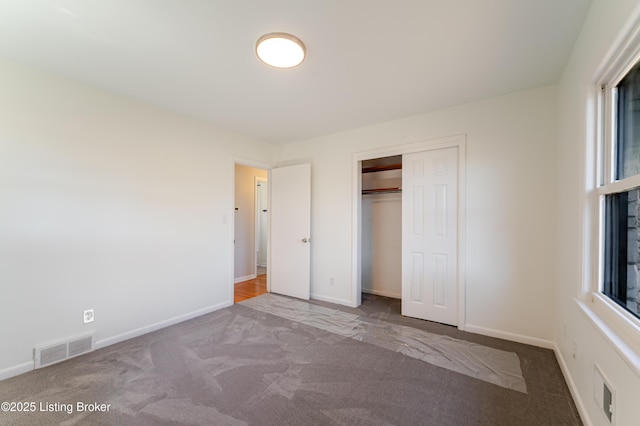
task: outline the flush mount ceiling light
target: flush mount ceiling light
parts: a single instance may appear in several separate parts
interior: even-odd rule
[[[305,47],[301,40],[291,34],[283,33],[269,33],[259,38],[256,44],[256,53],[260,60],[271,66],[279,68],[289,68],[297,66],[304,60],[306,52]]]

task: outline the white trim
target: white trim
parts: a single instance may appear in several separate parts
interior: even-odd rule
[[[311,299],[326,302],[342,305],[350,307],[355,307],[350,300],[336,298],[312,293],[310,296]]]
[[[612,323],[615,323],[616,327],[622,334],[626,334],[628,338],[635,342],[636,352],[640,357],[640,320],[631,313],[616,303],[607,296],[601,293],[596,293],[593,297],[594,312],[602,311],[606,311],[600,316],[608,320]]]
[[[619,34],[621,35],[612,43],[613,48],[607,53],[598,70],[595,75],[597,76],[595,80],[599,82],[599,86],[606,85],[609,87],[617,85],[624,76],[640,58],[640,16],[636,7],[633,19],[628,21],[626,27]]]
[[[587,303],[578,299],[574,299],[580,311],[592,324],[600,334],[612,347],[615,351],[635,374],[640,378],[640,331],[636,325],[629,321],[612,306],[606,297],[595,293],[593,303]]]
[[[588,412],[583,401],[580,396],[580,393],[575,383],[564,358],[557,344],[554,344],[554,351],[562,373],[567,384],[581,419],[585,426],[592,426],[593,424],[588,414]]]
[[[201,316],[213,312],[233,305],[233,300],[204,308],[194,311],[152,324],[129,331],[121,334],[96,341],[94,349],[99,349],[155,331]]]
[[[352,232],[352,263],[351,294],[351,301],[349,306],[356,307],[360,306],[362,302],[361,293],[362,285],[362,255],[361,257],[362,248],[361,244],[362,240],[362,223],[361,219],[362,215],[362,180],[361,165],[364,160],[378,157],[365,157],[354,154],[352,168]]]
[[[266,282],[266,291],[271,293],[271,256],[272,252],[271,241],[271,218],[272,220],[271,211],[272,211],[271,204],[272,183],[271,180],[271,167],[267,171],[267,189],[268,193],[267,200],[267,208],[270,213],[269,214],[267,220],[267,262],[266,269],[267,267]]]
[[[618,193],[630,190],[640,186],[640,175],[636,175],[620,180],[609,183],[602,186],[598,187],[598,195],[605,195]]]
[[[246,276],[234,278],[234,284],[238,284],[238,283],[257,278],[257,274],[251,274]]]
[[[95,341],[93,349],[96,350],[149,333],[210,313],[233,305],[233,301],[229,301],[204,308],[185,314],[181,315],[149,325],[132,330],[118,335]],[[0,371],[0,381],[26,373],[30,371],[34,370],[34,360],[29,361]]]
[[[26,373],[30,371],[34,370],[34,361],[32,360],[27,362],[10,367],[2,370],[0,370],[0,381]]]
[[[593,80],[595,91],[592,95],[596,108],[591,112],[596,128],[594,134],[587,138],[585,149],[584,179],[586,184],[581,201],[584,208],[582,242],[583,253],[582,266],[582,287],[575,301],[580,311],[593,325],[636,375],[640,376],[640,321],[601,293],[603,289],[604,269],[605,216],[604,199],[606,195],[622,192],[640,186],[640,175],[636,175],[616,181],[614,168],[615,154],[615,94],[613,89],[640,59],[640,8],[635,8],[632,17],[626,24],[601,63]],[[595,164],[588,160],[595,157]]]
[[[548,340],[514,333],[477,326],[469,324],[465,324],[465,331],[469,332],[516,342],[549,349],[555,349],[555,342]]]
[[[459,233],[457,246],[458,252],[458,329],[466,331],[466,315],[466,136],[463,135],[458,146],[458,228]]]
[[[232,158],[234,166],[238,164],[245,166],[266,170],[270,170],[273,166],[268,163],[235,156]]]
[[[420,141],[401,145],[391,146],[353,153],[352,164],[352,260],[351,299],[350,306],[356,307],[361,304],[361,231],[361,162],[367,160],[378,158],[453,147],[458,147],[458,299],[458,326],[459,330],[465,330],[466,316],[466,179],[466,134],[461,134],[452,136]]]

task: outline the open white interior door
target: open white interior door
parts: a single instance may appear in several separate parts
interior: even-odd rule
[[[310,163],[272,169],[270,181],[271,202],[270,263],[270,288],[271,292],[277,293],[307,300],[310,298],[310,227],[311,199],[310,195],[311,173]]]
[[[403,155],[402,194],[402,314],[408,316],[454,325],[458,323],[457,231],[458,227],[458,147],[454,147]]]

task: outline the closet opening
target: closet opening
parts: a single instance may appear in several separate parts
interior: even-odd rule
[[[465,318],[465,179],[466,138],[464,134],[446,137],[360,152],[353,155],[353,225],[352,302],[354,307],[359,306],[365,293],[400,299],[402,315],[456,326],[464,330]]]
[[[391,156],[366,160],[361,162],[361,250],[361,292],[398,299],[402,298],[402,155]]]

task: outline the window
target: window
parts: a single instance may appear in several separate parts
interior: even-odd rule
[[[602,158],[602,173],[599,190],[601,201],[602,246],[601,292],[622,308],[636,317],[640,319],[640,63],[636,62],[633,66],[610,84],[603,85],[605,119]]]

